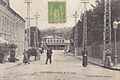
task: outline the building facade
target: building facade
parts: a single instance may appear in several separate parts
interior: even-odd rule
[[[33,26],[31,27],[30,28],[30,46],[28,47],[35,47],[33,48],[40,47],[41,47],[41,39],[42,41],[41,37],[41,33],[39,29],[37,27]],[[25,34],[26,32],[26,39],[28,43],[28,39],[27,34],[29,33],[27,33],[29,29],[26,29]]]
[[[54,50],[69,50],[70,41],[69,40],[65,40],[63,37],[53,36],[47,36],[43,38],[42,45],[44,48],[47,47],[45,48],[50,47]]]
[[[9,0],[0,0],[0,37],[4,38],[7,42],[8,40],[8,43],[13,43],[17,45],[17,52],[23,52],[24,48],[25,33],[25,20],[11,8],[9,4]]]

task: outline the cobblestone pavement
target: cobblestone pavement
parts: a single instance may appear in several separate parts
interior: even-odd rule
[[[80,60],[75,58],[76,57],[69,56],[60,51],[54,51],[52,58],[52,64],[45,64],[45,57],[46,59],[45,53],[41,55],[41,61],[31,62],[31,64],[27,64],[13,63],[0,64],[0,80],[119,80],[120,78],[120,72],[106,69],[102,68],[101,67],[90,64],[89,63],[88,67],[82,67],[81,62]]]

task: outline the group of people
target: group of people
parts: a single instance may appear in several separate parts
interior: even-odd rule
[[[49,63],[48,62],[49,59],[51,65],[52,61],[52,55],[53,53],[52,48],[48,47],[46,55],[46,60],[45,64]],[[30,59],[29,61],[30,57],[29,53],[30,53],[28,50],[24,50],[23,56],[24,54],[23,63],[28,64],[26,63],[30,64]],[[40,56],[43,52],[43,49],[36,49],[35,53],[32,54],[36,54],[33,56],[35,56],[35,60],[36,60],[36,56],[37,58],[38,56],[40,61]]]

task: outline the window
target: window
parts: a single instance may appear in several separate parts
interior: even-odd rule
[[[63,42],[64,44],[64,39]]]
[[[7,18],[7,26],[6,24],[7,28],[7,32],[9,32],[9,20]]]
[[[61,44],[61,40],[60,38],[60,42]]]
[[[2,27],[2,18],[0,14],[0,31]]]
[[[5,32],[7,32],[7,20],[5,16],[4,25]]]
[[[48,38],[48,42],[49,44],[49,40]]]
[[[12,21],[10,21],[10,35],[12,32]]]
[[[2,26],[1,30],[3,31],[4,25],[4,16],[2,16],[2,18],[1,22]]]
[[[52,40],[51,38],[51,42],[52,44]]]

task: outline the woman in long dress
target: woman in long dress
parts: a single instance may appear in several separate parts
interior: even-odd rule
[[[30,64],[29,61],[27,51],[24,50],[23,56],[24,54],[23,63],[27,64],[26,63]]]

